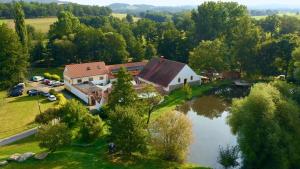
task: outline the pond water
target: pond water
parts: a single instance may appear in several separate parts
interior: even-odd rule
[[[236,137],[231,133],[230,126],[226,123],[229,112],[228,109],[230,105],[222,99],[213,95],[209,96],[204,96],[185,103],[179,109],[185,113],[191,119],[193,126],[193,131],[194,139],[189,152],[187,160],[190,162],[200,164],[204,166],[208,166],[217,169],[223,168],[217,163],[219,151],[220,146],[225,147],[228,145],[232,146],[237,145]]]

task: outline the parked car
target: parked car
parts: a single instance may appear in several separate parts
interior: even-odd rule
[[[56,82],[53,82],[51,86],[56,87],[63,86],[65,84],[59,81],[54,81]]]
[[[33,79],[31,80],[36,82],[44,80],[44,77],[40,76],[34,76],[31,78]]]
[[[54,95],[50,95],[48,98],[49,101],[56,101],[56,97]]]
[[[28,90],[27,93],[29,96],[36,96],[40,94],[41,92],[35,89],[30,89],[32,90]]]
[[[16,89],[12,89],[10,92],[10,96],[15,97],[23,95],[23,90],[22,89],[14,88]]]
[[[40,94],[46,97],[49,97],[51,94],[50,93],[41,91],[41,93]]]
[[[44,79],[43,82],[43,84],[48,85],[49,84],[51,80],[47,79]]]

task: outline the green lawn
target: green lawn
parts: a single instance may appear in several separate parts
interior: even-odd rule
[[[22,96],[18,97],[7,97],[7,92],[5,91],[0,91],[0,139],[3,138],[19,133],[27,129],[29,129],[35,126],[34,121],[36,115],[39,114],[38,99],[38,97],[31,97],[26,94]],[[47,100],[41,96],[40,103],[41,111],[44,111],[50,107],[54,107],[54,103]]]
[[[51,17],[47,18],[41,18],[27,19],[26,18],[25,23],[34,27],[35,29],[44,33],[47,33],[49,31],[50,27],[50,25],[54,23],[54,22],[58,20],[57,19],[56,17]],[[9,27],[13,29],[14,29],[14,21],[11,19],[3,19],[1,20],[0,21],[0,22],[8,24]]]
[[[107,154],[107,148],[105,138],[103,138],[98,141],[93,146],[89,147],[66,147],[57,151],[53,154],[51,154],[44,160],[40,161],[32,159],[22,163],[11,163],[2,168],[5,169],[69,169],[73,168],[80,169],[169,169],[173,168],[184,169],[208,169],[191,164],[180,164],[164,161],[157,157],[152,153],[146,156],[136,155],[132,158],[125,160],[121,160],[118,158],[114,158]],[[45,151],[39,148],[38,143],[33,136],[28,138],[10,145],[2,147],[0,147],[0,160],[4,160],[12,154],[16,153],[33,152],[37,153],[38,152]]]
[[[186,101],[185,98],[184,92],[180,89],[179,89],[172,92],[167,96],[166,96],[164,101],[163,102],[154,113],[154,117],[156,117],[162,113],[163,112],[165,112],[173,110],[177,107],[176,106],[183,104]],[[230,84],[233,82],[229,81],[216,81],[211,83],[210,83],[192,87],[192,97],[199,97],[205,94],[215,87],[231,85]]]

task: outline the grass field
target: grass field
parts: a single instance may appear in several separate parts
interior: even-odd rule
[[[280,13],[277,15],[281,16],[285,16],[283,15],[298,17],[296,18],[300,19],[300,15],[298,15],[295,13],[290,13],[286,12],[284,13]],[[251,17],[257,20],[263,19],[267,17],[268,16],[253,16]]]
[[[128,14],[118,13],[112,13],[112,16],[120,19],[126,18],[126,15]],[[140,18],[137,17],[133,17],[134,22],[138,21]]]
[[[107,143],[105,137],[97,141],[94,146],[86,147],[77,147],[73,146],[63,148],[50,155],[43,161],[39,161],[32,159],[25,162],[19,163],[10,163],[2,169],[29,169],[27,168],[36,169],[68,169],[72,168],[81,169],[159,169],[174,169],[172,168],[181,169],[209,169],[195,165],[191,164],[180,164],[164,161],[159,158],[150,152],[148,155],[144,156],[140,155],[136,155],[130,159],[122,160],[118,158],[114,158],[107,154]],[[38,143],[33,135],[30,137],[10,145],[2,147],[0,147],[0,161],[5,159],[11,155],[15,153],[33,152],[37,153],[45,150],[39,148]]]
[[[0,91],[0,139],[3,138],[10,136],[31,128],[35,126],[34,121],[36,115],[40,113],[39,111],[38,102],[38,97],[31,97],[26,94],[22,96],[11,98],[13,97],[7,97],[7,92],[5,91]],[[40,103],[41,111],[44,111],[50,107],[53,107],[54,103],[50,102],[48,102],[45,98],[41,98],[43,99],[40,99]]]
[[[44,33],[47,33],[49,31],[50,27],[50,25],[54,23],[56,20],[57,22],[57,18],[53,17],[51,18],[43,18],[27,19],[26,18],[25,23],[34,27],[35,29]],[[2,19],[4,20],[0,20],[0,22],[8,24],[9,27],[14,29],[14,21],[10,19]]]

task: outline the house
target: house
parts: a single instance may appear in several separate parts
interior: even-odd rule
[[[160,58],[155,58],[148,62],[147,64],[138,76],[138,80],[143,83],[146,83],[154,85],[158,87],[161,87],[164,91],[169,92],[173,90],[181,87],[185,84],[195,85],[199,85],[201,84],[201,80],[200,76],[195,73],[188,65],[180,62],[169,60],[162,57]]]
[[[137,76],[147,63],[148,62],[142,61],[144,62],[136,62],[123,64],[111,65],[107,65],[103,62],[97,62],[77,64],[71,64],[65,66],[64,74],[64,78],[65,88],[72,93],[89,105],[96,105],[96,107],[101,107],[101,105],[105,103],[108,93],[108,89],[111,88],[111,82],[117,79],[115,76],[121,67],[125,67],[132,76]]]

